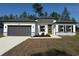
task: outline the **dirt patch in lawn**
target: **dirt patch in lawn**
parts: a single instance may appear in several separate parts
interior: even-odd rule
[[[51,39],[53,38],[45,39],[46,38],[40,39],[41,38],[37,39],[33,39],[31,38],[25,41],[12,49],[4,54],[2,55],[5,56],[58,56],[59,55],[64,56],[62,55],[67,56],[71,55],[69,56],[75,55],[73,56],[78,55],[79,55],[79,38],[78,40],[79,36],[74,36],[72,37],[64,37],[61,39]]]

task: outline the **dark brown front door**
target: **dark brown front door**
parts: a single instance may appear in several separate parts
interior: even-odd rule
[[[52,25],[50,23],[48,26],[48,33],[51,34],[52,34]]]

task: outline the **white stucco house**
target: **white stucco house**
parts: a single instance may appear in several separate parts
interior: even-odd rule
[[[51,17],[37,17],[33,19],[26,18],[20,19],[14,19],[4,20],[0,20],[3,24],[3,35],[6,36],[30,36],[39,35],[37,34],[41,35],[43,32],[46,36],[46,34],[55,35],[76,35],[76,23],[72,21],[66,20],[62,21],[56,20]]]

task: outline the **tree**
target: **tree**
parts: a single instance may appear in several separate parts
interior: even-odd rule
[[[27,17],[27,13],[25,12],[23,12],[20,16],[20,18],[24,18]]]
[[[0,19],[3,19],[3,16],[0,16]]]
[[[72,21],[75,22],[76,22],[75,18],[72,18]]]
[[[48,16],[48,13],[46,12],[45,11],[44,16]]]
[[[18,17],[18,15],[15,15],[16,20]]]
[[[14,14],[14,19],[18,19],[19,18],[17,14],[15,16]]]
[[[49,15],[55,19],[59,19],[60,16],[61,15],[56,12],[53,12]]]
[[[44,13],[40,13],[39,17],[40,16],[44,16]]]
[[[34,3],[32,6],[34,10],[37,15],[38,16],[42,16],[43,15],[42,10],[43,8],[41,4],[39,3]]]
[[[29,15],[28,18],[33,19],[33,15]]]
[[[70,20],[69,12],[67,8],[65,7],[64,6],[64,10],[61,16],[61,20]]]
[[[4,15],[3,17],[4,19],[8,19],[10,18],[6,15]]]
[[[9,17],[10,19],[14,19],[14,18],[13,14],[10,14]]]

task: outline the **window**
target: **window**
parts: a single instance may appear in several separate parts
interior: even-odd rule
[[[58,28],[59,32],[64,32],[64,26],[63,25],[59,25]]]
[[[58,31],[61,32],[73,32],[73,26],[71,25],[59,25],[58,27]]]
[[[45,31],[45,26],[40,26],[40,31],[43,32]]]
[[[72,26],[68,25],[66,25],[66,31],[64,32],[72,32]]]

